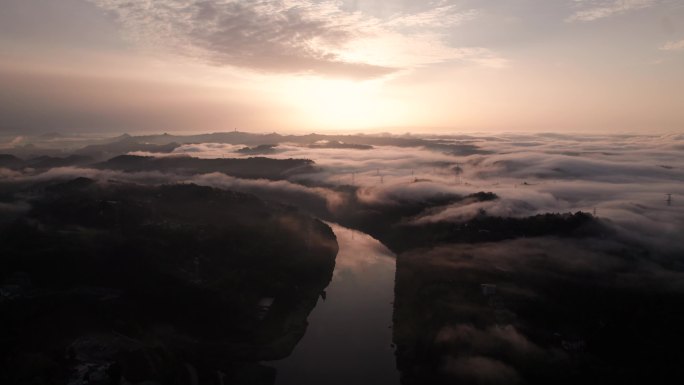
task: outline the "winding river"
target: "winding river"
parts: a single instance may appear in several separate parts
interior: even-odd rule
[[[266,363],[277,369],[276,385],[331,384],[354,384],[395,385],[399,383],[399,374],[396,368],[392,338],[392,322],[395,270],[395,255],[377,240],[363,233],[330,223],[337,237],[339,248],[333,278],[326,291],[325,298],[319,298],[317,305],[308,318],[309,323],[306,334],[296,347],[291,355],[284,360]]]

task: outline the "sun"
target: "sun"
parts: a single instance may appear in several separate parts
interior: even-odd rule
[[[407,110],[400,107],[400,103],[397,99],[387,95],[382,80],[357,81],[340,79],[303,78],[292,80],[289,90],[294,90],[288,95],[289,101],[298,111],[301,120],[307,125],[336,130],[363,129],[393,126],[405,120],[407,116]]]

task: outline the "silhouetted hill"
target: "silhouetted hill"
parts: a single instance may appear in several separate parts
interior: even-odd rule
[[[73,152],[76,154],[87,156],[99,159],[104,159],[137,151],[155,153],[170,153],[180,145],[172,141],[167,141],[162,144],[153,144],[136,140],[134,137],[124,134],[113,141],[100,144],[89,145]]]
[[[143,171],[157,171],[175,173],[188,173],[193,174],[218,172],[237,177],[246,178],[282,179],[288,175],[313,171],[313,161],[305,159],[275,159],[260,157],[241,159],[204,159],[185,156],[155,157],[148,157],[128,155],[122,155],[96,165],[95,168],[119,170],[128,172]]]
[[[5,168],[14,169],[19,168],[23,165],[23,161],[19,158],[13,155],[9,154],[0,154],[0,167]]]
[[[79,155],[72,155],[64,157],[44,156],[30,159],[24,162],[25,167],[29,167],[39,169],[48,169],[57,167],[80,166],[88,164],[94,161],[92,157]]]
[[[475,244],[444,244],[416,249],[398,255],[394,306],[394,340],[398,367],[402,374],[402,385],[510,383],[531,384],[632,384],[680,382],[684,377],[680,351],[684,338],[679,331],[684,320],[684,294],[666,278],[671,275],[658,267],[643,249],[598,238],[537,237]]]
[[[238,150],[238,153],[246,154],[251,155],[265,155],[277,153],[278,151],[276,148],[278,144],[263,144],[253,147],[245,147]]]
[[[488,216],[484,212],[475,218],[464,222],[440,222],[417,224],[398,224],[382,239],[394,250],[399,252],[422,247],[430,247],[446,243],[470,243],[491,242],[517,238],[551,236],[568,237],[594,237],[608,234],[609,230],[598,222],[591,214],[580,212],[574,213],[549,213],[520,218]]]
[[[423,147],[437,151],[461,155],[485,154],[490,153],[466,141],[454,141],[453,139],[429,140],[411,137],[360,135],[328,135],[314,134],[302,135],[256,134],[241,132],[220,132],[218,133],[183,136],[169,135],[152,135],[132,137],[134,139],[145,143],[166,144],[172,142],[184,144],[199,143],[218,143],[241,144],[249,146],[255,146],[265,143],[292,143],[309,146],[324,142],[332,143],[329,148],[341,148],[368,149],[374,146]]]
[[[77,155],[71,155],[63,157],[45,155],[31,158],[27,160],[24,160],[13,155],[5,154],[0,154],[0,167],[3,167],[12,169],[31,168],[44,170],[58,167],[77,166],[85,165],[93,161],[92,157]]]
[[[365,144],[351,143],[345,143],[340,141],[334,140],[332,141],[324,141],[320,143],[315,143],[308,146],[311,148],[321,148],[326,149],[324,148],[335,149],[349,149],[364,150],[368,150],[373,149],[373,146]]]
[[[288,207],[262,201],[254,196],[192,185],[150,187],[122,184],[101,184],[84,177],[46,187],[44,194],[35,198],[26,217],[0,227],[0,379],[2,383],[65,383],[99,376],[110,383],[151,381],[173,384],[191,384],[187,368],[192,367],[202,383],[216,383],[216,370],[222,370],[229,384],[239,377],[256,384],[271,383],[272,373],[258,365],[258,361],[286,357],[305,332],[307,316],[331,278],[337,246],[331,228]]]

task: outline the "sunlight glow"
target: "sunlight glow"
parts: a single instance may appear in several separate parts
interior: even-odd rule
[[[296,94],[289,94],[290,101],[302,117],[303,122],[307,125],[318,126],[324,129],[358,129],[372,127],[392,126],[406,120],[411,116],[411,112],[396,99],[384,94],[383,89],[383,82],[378,80],[362,82],[338,79],[302,78],[290,81],[283,89],[296,90]]]

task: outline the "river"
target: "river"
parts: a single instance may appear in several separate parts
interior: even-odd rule
[[[317,305],[308,318],[309,324],[305,335],[288,358],[266,364],[277,369],[276,385],[334,384],[352,384],[397,385],[399,381],[392,344],[392,322],[395,270],[395,255],[377,240],[364,233],[329,223],[337,237],[339,248],[332,280],[327,289],[325,299],[319,298]]]

